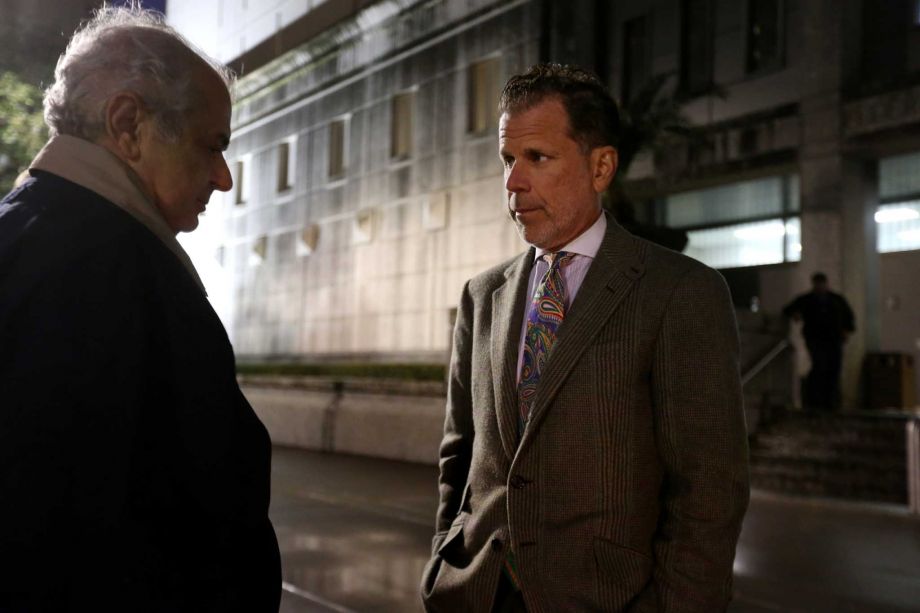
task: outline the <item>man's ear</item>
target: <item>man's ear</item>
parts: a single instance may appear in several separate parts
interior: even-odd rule
[[[603,193],[609,186],[612,181],[618,166],[618,154],[616,149],[611,146],[595,147],[591,153],[591,161],[593,172],[592,181],[595,193]]]
[[[105,128],[108,139],[123,159],[127,161],[134,161],[140,156],[140,142],[142,130],[142,125],[147,116],[146,110],[140,98],[134,92],[119,92],[110,98],[105,109]]]

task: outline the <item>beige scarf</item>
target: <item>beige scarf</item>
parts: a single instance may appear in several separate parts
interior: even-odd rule
[[[205,288],[190,258],[176,239],[174,231],[169,227],[159,211],[138,186],[133,171],[113,154],[103,147],[86,140],[66,135],[53,136],[32,162],[30,168],[49,172],[90,190],[124,210],[150,230],[162,243],[174,253],[206,296]]]

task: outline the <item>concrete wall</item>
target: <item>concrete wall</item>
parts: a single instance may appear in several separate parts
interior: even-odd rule
[[[233,121],[234,136],[227,157],[233,172],[242,160],[247,194],[245,204],[236,204],[234,192],[213,198],[195,238],[200,244],[191,250],[222,262],[203,278],[217,310],[224,321],[239,356],[366,356],[395,354],[442,362],[449,342],[452,312],[465,279],[525,249],[506,213],[495,131],[471,135],[466,126],[469,65],[489,57],[498,59],[498,84],[536,60],[539,13],[530,2],[446,1],[401,3],[407,9],[397,14],[369,10],[239,81]],[[407,160],[390,158],[391,105],[394,94],[414,92],[413,148]],[[344,176],[328,178],[330,122],[340,118],[347,121]],[[296,160],[292,188],[278,192],[276,179],[280,143],[289,141]],[[309,254],[299,245],[304,230],[314,231],[319,238]]]
[[[548,35],[550,52],[590,58],[592,53],[572,42],[579,20],[542,24],[541,3],[534,0],[383,0],[243,77],[237,84],[231,164],[245,159],[248,199],[238,206],[232,194],[214,199],[198,233],[195,260],[240,357],[266,357],[445,360],[453,310],[464,280],[524,249],[505,213],[495,133],[469,134],[466,127],[468,66],[485,58],[498,58],[498,82],[538,60]],[[860,0],[785,2],[784,64],[775,70],[746,74],[746,2],[714,1],[714,79],[726,96],[698,96],[683,109],[692,121],[713,128],[714,151],[703,161],[679,156],[673,170],[659,157],[646,156],[631,175],[655,183],[656,196],[774,174],[793,173],[800,177],[803,262],[760,269],[761,307],[772,315],[807,286],[810,274],[822,269],[856,308],[860,331],[849,346],[846,379],[857,381],[865,351],[910,349],[917,321],[909,315],[911,254],[879,258],[874,252],[875,162],[883,148],[877,143],[897,131],[908,141],[917,134],[891,127],[917,127],[917,117],[900,116],[897,104],[873,104],[860,115],[873,116],[885,108],[885,122],[865,125],[855,132],[843,111],[861,101],[845,99],[845,83],[858,61]],[[607,66],[613,92],[620,91],[623,22],[640,14],[649,16],[651,72],[679,71],[682,54],[679,0],[626,0],[610,4],[602,14],[610,21]],[[195,32],[209,6],[218,11],[219,43],[250,48],[274,23],[283,25],[321,6],[312,0],[208,1],[175,9],[170,16]],[[390,112],[393,95],[414,92],[413,149],[407,160],[390,158]],[[346,172],[340,180],[327,178],[330,120],[347,120]],[[277,191],[278,146],[289,141],[296,159],[292,188]],[[316,233],[312,251],[301,247],[304,230]],[[854,383],[847,391],[848,404],[859,396]],[[756,131],[755,148],[739,144]],[[253,247],[262,241],[266,249],[256,258]],[[577,1],[578,11],[594,3]],[[901,142],[898,150],[917,148]],[[554,11],[570,7],[554,2]]]
[[[418,396],[375,393],[345,389],[338,392],[331,389],[307,389],[292,387],[272,387],[244,385],[243,392],[268,430],[274,444],[313,450],[346,453],[429,464],[437,464],[439,446],[443,433],[445,414],[445,396]]]

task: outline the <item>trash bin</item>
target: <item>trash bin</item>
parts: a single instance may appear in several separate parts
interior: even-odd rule
[[[866,404],[868,409],[895,409],[912,408],[916,405],[914,360],[912,355],[900,353],[869,353],[866,357],[865,367],[866,379]]]

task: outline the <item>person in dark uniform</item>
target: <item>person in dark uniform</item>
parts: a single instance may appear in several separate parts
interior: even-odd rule
[[[821,272],[816,272],[812,277],[812,291],[798,296],[782,310],[786,317],[801,319],[803,323],[803,334],[812,363],[812,367],[803,384],[803,402],[807,410],[832,410],[840,408],[840,376],[844,343],[855,328],[854,315],[846,299],[841,295],[830,291],[827,276]]]

